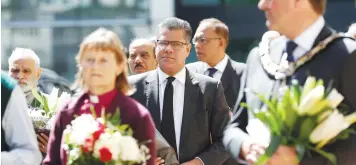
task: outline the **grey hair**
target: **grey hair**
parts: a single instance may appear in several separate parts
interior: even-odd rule
[[[177,30],[184,30],[186,39],[189,42],[191,40],[192,36],[192,29],[190,25],[187,21],[174,17],[173,17],[163,20],[158,26],[158,31],[160,31],[160,29]]]
[[[13,64],[13,62],[19,59],[26,57],[31,58],[33,60],[34,60],[36,67],[40,68],[40,60],[36,53],[32,50],[27,48],[23,48],[17,47],[12,51],[12,53],[8,59],[8,63],[9,65]]]

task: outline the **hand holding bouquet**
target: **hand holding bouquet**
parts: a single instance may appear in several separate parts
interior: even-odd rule
[[[346,115],[340,112],[337,108],[342,101],[344,97],[333,88],[325,89],[322,79],[317,81],[315,77],[308,77],[304,86],[305,87],[300,86],[296,80],[292,80],[292,85],[286,88],[281,96],[273,97],[269,100],[260,94],[256,94],[266,106],[261,109],[250,109],[245,103],[241,104],[254,112],[253,113],[258,120],[263,123],[257,124],[260,128],[267,128],[270,133],[270,137],[265,137],[270,140],[269,145],[265,152],[265,154],[260,157],[256,164],[263,164],[271,158],[280,145],[295,147],[298,155],[299,160],[301,160],[306,152],[313,151],[323,156],[336,165],[336,158],[333,154],[325,152],[322,148],[327,144],[341,138],[346,140],[353,131],[347,127],[356,122],[356,112]],[[254,131],[263,131],[261,130],[256,130],[256,126]]]

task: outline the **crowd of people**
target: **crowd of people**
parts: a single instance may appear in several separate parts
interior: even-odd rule
[[[100,110],[104,108],[109,114],[119,110],[122,124],[129,124],[133,131],[133,137],[139,141],[152,140],[148,145],[151,157],[146,163],[150,165],[219,165],[254,164],[265,151],[267,146],[251,137],[246,130],[251,120],[256,117],[240,103],[245,103],[254,109],[261,109],[264,105],[256,96],[244,90],[248,89],[268,97],[277,92],[284,83],[290,84],[292,79],[297,79],[303,85],[309,75],[322,79],[327,84],[331,83],[345,98],[343,103],[350,108],[348,114],[356,110],[356,29],[356,23],[352,24],[349,29],[341,38],[334,40],[291,74],[281,79],[266,66],[262,64],[260,48],[256,47],[250,51],[246,63],[235,62],[226,52],[229,42],[229,28],[225,23],[215,18],[202,19],[194,34],[188,21],[173,17],[164,20],[157,26],[157,33],[154,38],[140,38],[132,40],[127,53],[116,33],[100,27],[83,39],[75,59],[78,67],[72,98],[57,111],[55,124],[49,136],[42,133],[36,134],[26,111],[29,107],[40,107],[40,102],[34,98],[32,90],[36,89],[40,93],[37,83],[41,74],[40,59],[33,50],[26,48],[16,48],[8,59],[9,65],[8,74],[1,73],[1,116],[2,144],[1,163],[5,165],[58,165],[67,163],[67,154],[63,146],[62,136],[65,128],[77,115],[93,113],[89,107],[94,106],[97,114],[101,114]],[[326,0],[260,0],[258,7],[266,13],[268,31],[261,37],[261,42],[268,42],[270,47],[266,55],[277,65],[284,60],[292,64],[331,35],[336,33],[325,21],[323,16],[326,8]],[[295,147],[280,146],[267,165],[294,165],[298,164],[315,165],[327,165],[327,160],[319,156],[306,157],[299,161]],[[336,154],[339,165],[349,165],[356,164],[356,135],[351,135],[348,139],[338,141],[328,147],[328,151]],[[199,61],[186,65],[186,59],[190,53],[191,49],[195,49]]]

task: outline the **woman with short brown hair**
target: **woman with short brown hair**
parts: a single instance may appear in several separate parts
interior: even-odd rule
[[[62,146],[62,134],[67,125],[73,120],[75,115],[91,113],[90,108],[93,105],[99,117],[103,108],[108,113],[115,113],[118,107],[122,124],[127,124],[133,129],[133,137],[140,142],[151,140],[147,145],[150,150],[151,157],[147,162],[148,165],[153,165],[155,157],[155,146],[154,141],[155,134],[154,125],[150,115],[147,109],[134,100],[127,96],[133,91],[127,80],[127,76],[126,57],[123,51],[121,42],[116,34],[103,28],[99,28],[84,39],[80,46],[79,52],[76,58],[78,69],[76,84],[82,92],[78,97],[69,101],[58,113],[54,128],[52,128],[48,144],[47,155],[43,163],[45,165],[53,165],[66,164],[66,153]]]

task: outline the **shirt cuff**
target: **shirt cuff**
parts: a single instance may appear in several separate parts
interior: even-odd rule
[[[203,165],[205,165],[203,161],[198,157],[195,157],[195,158],[200,160],[201,161]]]

